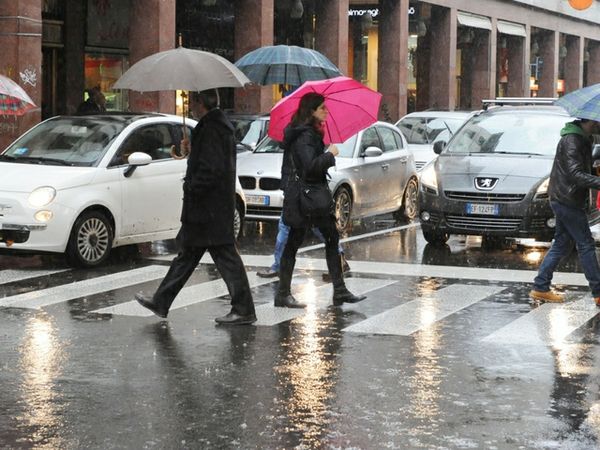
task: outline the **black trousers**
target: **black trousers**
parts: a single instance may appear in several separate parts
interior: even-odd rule
[[[342,269],[341,260],[338,249],[339,245],[339,234],[336,227],[335,220],[332,216],[330,221],[317,227],[323,235],[325,242],[326,261],[333,285],[335,289],[340,289],[345,287]],[[279,295],[286,295],[290,293],[292,275],[295,264],[297,252],[302,243],[307,231],[312,227],[304,228],[291,228],[286,245],[281,258],[279,280]]]
[[[172,262],[169,270],[153,297],[153,302],[162,309],[168,310],[176,297],[196,268],[207,249],[227,286],[231,299],[232,312],[242,315],[254,314],[255,310],[246,271],[240,256],[234,244],[220,246],[202,247],[183,247],[179,254]]]

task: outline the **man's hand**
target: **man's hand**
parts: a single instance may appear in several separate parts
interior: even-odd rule
[[[189,139],[185,138],[180,142],[180,147],[181,155],[178,155],[176,149],[175,145],[171,146],[171,148],[170,155],[175,159],[182,159],[188,156],[190,152],[190,148],[191,148]]]

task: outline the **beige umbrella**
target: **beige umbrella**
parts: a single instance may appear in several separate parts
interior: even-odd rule
[[[139,61],[129,68],[117,81],[112,88],[119,89],[130,89],[142,92],[170,90],[197,91],[227,87],[243,87],[251,82],[243,72],[225,58],[213,53],[191,49],[180,46],[177,48],[153,54]],[[184,112],[184,137],[185,135],[185,110]]]

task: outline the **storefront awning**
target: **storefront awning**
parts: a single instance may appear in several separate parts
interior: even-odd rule
[[[526,37],[527,35],[525,26],[517,23],[509,22],[498,20],[497,23],[497,31],[500,33],[517,36]]]
[[[491,22],[490,18],[459,11],[457,14],[457,18],[459,25],[476,28],[484,29],[492,31]]]

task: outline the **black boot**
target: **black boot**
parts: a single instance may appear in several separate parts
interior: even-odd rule
[[[305,304],[298,302],[290,293],[292,275],[295,263],[295,260],[290,260],[283,257],[280,262],[279,279],[279,286],[278,291],[275,297],[274,303],[274,307],[305,308]]]
[[[156,315],[161,318],[166,318],[168,314],[168,310],[166,310],[160,306],[155,303],[152,298],[145,295],[141,293],[136,293],[135,296],[136,301],[142,306],[150,310]]]
[[[334,306],[339,306],[345,303],[357,303],[365,299],[366,299],[366,295],[361,295],[357,296],[353,294],[347,289],[345,285],[341,285],[341,286],[334,288],[333,298],[333,302]]]

